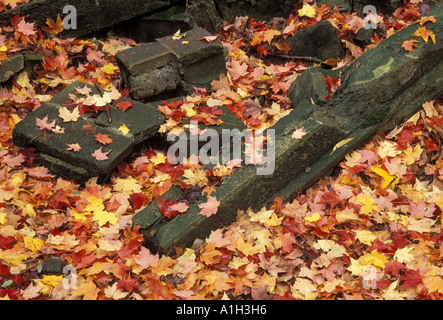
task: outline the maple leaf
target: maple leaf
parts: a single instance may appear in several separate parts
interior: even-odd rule
[[[83,95],[88,96],[92,91],[92,89],[85,84],[86,85],[82,88],[76,88],[76,92],[77,92]]]
[[[66,150],[71,151],[77,152],[81,150],[81,146],[77,143],[73,144],[66,144],[68,147],[67,146]]]
[[[114,64],[108,63],[110,64],[105,65],[102,69],[104,73],[109,74],[113,74],[118,70],[120,69],[118,67],[113,65]]]
[[[110,159],[106,156],[111,152],[111,150],[104,152],[102,151],[102,147],[98,148],[100,149],[95,150],[92,154],[92,156],[98,161],[102,161]]]
[[[304,128],[299,128],[297,129],[292,133],[291,138],[294,139],[298,139],[296,140],[302,139],[303,136],[307,134],[308,133],[304,131]]]
[[[89,123],[88,123],[84,125],[83,125],[81,129],[83,131],[84,135],[86,135],[95,134],[96,130],[96,127]]]
[[[150,250],[142,246],[138,255],[134,257],[134,261],[141,266],[142,270],[150,267],[154,267],[159,260],[159,255],[157,252],[155,255],[151,254]]]
[[[22,19],[17,25],[17,31],[18,31],[24,35],[26,36],[35,35],[37,32],[34,27],[35,23],[29,23]]]
[[[229,64],[228,62],[228,70],[230,75],[233,80],[236,80],[247,75],[248,73],[247,68],[248,70],[248,64],[244,63],[240,63],[240,62],[236,60],[232,60]]]
[[[55,126],[55,118],[52,122],[48,123],[48,115],[46,115],[43,119],[37,118],[36,119],[36,124],[39,128],[41,130],[50,130],[54,128]]]
[[[414,47],[418,47],[419,46],[414,43],[419,41],[418,40],[412,39],[411,40],[407,40],[402,43],[402,47],[407,51],[411,51],[414,50]]]
[[[198,207],[202,210],[198,213],[207,217],[208,217],[216,213],[220,204],[220,200],[219,202],[215,196],[213,196],[207,195],[207,202],[205,203],[199,204]]]
[[[414,269],[416,270],[410,269],[406,269],[408,270],[404,270],[404,274],[400,278],[401,282],[400,284],[401,288],[405,289],[410,288],[417,288],[418,286],[423,284],[422,277],[419,269]]]
[[[124,124],[122,125],[118,128],[118,132],[119,131],[125,136],[129,133],[130,129]]]
[[[116,104],[116,108],[117,108],[123,111],[124,112],[132,106],[132,103],[129,101],[118,101]]]
[[[307,3],[304,3],[302,8],[298,10],[298,15],[301,17],[305,16],[310,18],[314,18],[316,14],[316,12],[315,8]]]
[[[413,36],[417,36],[422,38],[427,44],[428,41],[428,37],[429,39],[429,36],[435,45],[435,35],[432,31],[427,29],[424,27],[420,27],[411,35]]]
[[[133,178],[129,177],[124,179],[122,178],[117,178],[113,186],[113,190],[117,191],[130,194],[135,193],[140,193],[141,191],[141,187],[138,181],[139,180],[137,180]]]
[[[433,16],[422,16],[418,22],[419,22],[421,26],[425,23],[428,22],[435,23],[436,21],[435,17]]]
[[[64,107],[60,107],[59,112],[59,117],[63,119],[63,122],[76,122],[80,116],[80,114],[78,108],[79,107],[75,107],[71,113],[68,108]]]
[[[78,286],[72,291],[72,297],[78,297],[83,296],[84,301],[85,300],[96,300],[97,296],[100,291],[100,289],[96,287],[96,286],[92,280],[93,279],[90,279],[85,282],[82,283]]]
[[[63,31],[64,30],[63,23],[62,19],[61,19],[60,15],[58,15],[56,21],[48,17],[46,23],[49,26],[47,27],[42,27],[41,29],[51,34],[57,34]]]
[[[110,135],[106,134],[101,134],[99,133],[94,135],[95,139],[95,140],[104,145],[105,145],[109,144],[113,142],[113,139],[108,136]]]

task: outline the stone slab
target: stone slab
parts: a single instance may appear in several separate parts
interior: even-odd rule
[[[55,20],[59,14],[62,19],[68,14],[63,14],[63,8],[68,5],[75,6],[77,15],[77,29],[65,29],[61,34],[63,37],[76,37],[88,34],[130,19],[143,14],[168,8],[179,0],[158,0],[154,1],[138,0],[132,0],[129,2],[125,0],[59,0],[55,1],[51,0],[34,0],[25,4],[18,5],[15,9],[7,10],[0,14],[1,18],[9,18],[19,14],[23,16],[29,15],[28,21],[35,21],[39,27],[46,26],[46,19],[49,17]]]
[[[288,55],[314,57],[322,60],[326,60],[330,58],[340,58],[344,57],[345,53],[336,30],[329,21],[324,20],[310,27],[296,32],[293,37],[288,38],[289,43],[291,48]]]
[[[160,127],[166,120],[165,114],[157,110],[153,104],[146,104],[123,97],[111,104],[110,112],[111,122],[109,122],[107,114],[105,113],[100,114],[94,122],[97,125],[108,128],[122,134],[119,128],[124,125],[129,129],[129,133],[125,137],[133,139],[135,145],[140,143],[154,136]],[[125,111],[115,108],[118,101],[128,101],[132,103],[132,106]]]
[[[146,238],[147,245],[167,253],[175,246],[185,247],[191,244],[197,238],[204,238],[213,230],[229,224],[235,221],[237,210],[264,204],[269,197],[286,185],[288,180],[296,177],[323,154],[332,148],[335,143],[341,140],[345,133],[341,130],[337,120],[329,117],[321,112],[316,106],[306,103],[302,103],[287,116],[274,125],[275,133],[275,171],[269,175],[258,175],[256,166],[248,165],[237,169],[230,175],[224,178],[220,186],[216,187],[215,197],[221,202],[217,213],[208,218],[199,214],[198,203],[192,203],[187,212],[176,217],[172,221],[157,223],[153,227],[141,230]],[[302,126],[308,133],[302,140],[294,140],[291,136],[293,132]],[[148,205],[149,210],[156,210]],[[199,202],[205,202],[205,198]]]
[[[0,68],[0,83],[6,82],[7,81],[16,73],[22,70],[24,66],[24,59],[23,55],[17,55],[10,57],[9,60],[5,60],[1,61]]]

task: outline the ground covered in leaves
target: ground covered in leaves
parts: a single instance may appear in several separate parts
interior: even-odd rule
[[[0,92],[0,299],[441,299],[443,292],[441,215],[443,208],[443,164],[440,141],[443,135],[443,100],[432,101],[423,105],[423,110],[390,132],[379,135],[361,149],[348,154],[333,176],[325,178],[287,204],[277,198],[270,207],[239,211],[237,222],[226,228],[216,230],[206,239],[186,250],[178,249],[173,257],[155,254],[142,246],[143,237],[131,223],[132,216],[175,183],[188,188],[198,186],[211,202],[214,185],[241,163],[234,163],[205,171],[198,165],[170,166],[164,151],[152,149],[140,151],[118,167],[108,183],[99,186],[93,179],[84,187],[50,174],[40,163],[34,149],[19,149],[12,144],[12,128],[25,116],[76,79],[97,84],[106,91],[128,94],[121,86],[120,75],[114,59],[115,53],[136,44],[130,39],[111,37],[104,39],[65,39],[57,35],[62,29],[61,21],[48,21],[48,27],[41,31],[25,17],[17,17],[1,23],[0,44],[0,61],[17,53],[36,52],[45,58],[30,71],[24,71]],[[334,67],[347,65],[364,52],[407,25],[420,22],[423,30],[404,45],[404,50],[414,50],[414,44],[432,37],[426,30],[426,23],[432,23],[432,17],[424,17],[426,5],[414,1],[400,8],[391,16],[377,16],[377,22],[385,35],[372,37],[372,44],[365,48],[360,47],[352,40],[364,21],[355,14],[341,13],[327,5],[319,7],[312,3],[301,4],[288,19],[276,19],[266,24],[239,17],[233,25],[225,24],[218,36],[229,49],[228,74],[213,82],[211,91],[199,89],[179,103],[165,104],[160,108],[169,121],[160,129],[182,131],[181,121],[186,117],[198,117],[200,121],[211,123],[211,108],[224,104],[251,128],[267,128],[289,112],[290,104],[286,94],[291,82],[308,67],[309,60],[284,61],[289,49],[286,39],[297,31],[328,18],[338,29],[348,55],[342,60],[324,62]],[[58,258],[77,271],[76,287],[64,289],[63,275],[42,273],[44,260]],[[186,202],[172,209],[163,209],[165,214],[180,214]],[[332,94],[339,84],[338,79],[325,79]],[[303,139],[302,128],[292,137]],[[93,101],[92,108],[100,109],[99,103]],[[3,1],[5,7],[13,2]]]

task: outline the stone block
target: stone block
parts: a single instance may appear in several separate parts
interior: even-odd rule
[[[0,83],[6,82],[7,81],[15,74],[22,70],[24,66],[24,59],[23,55],[17,55],[10,57],[9,60],[5,60],[1,61],[0,68]]]
[[[182,33],[181,39],[175,39],[171,36],[163,37],[151,43],[145,44],[119,52],[116,56],[124,81],[130,90],[131,97],[135,99],[140,100],[162,95],[162,98],[176,96],[180,93],[192,93],[193,86],[208,87],[213,80],[219,78],[220,74],[226,73],[226,68],[222,45],[219,40],[208,42],[200,39],[211,34],[201,28],[197,28]]]
[[[115,108],[116,102],[112,103],[112,107],[109,111],[112,122],[108,122],[108,117],[106,113],[101,113],[95,121],[94,121],[96,125],[109,128],[119,133],[119,128],[124,125],[129,129],[129,133],[125,136],[134,140],[134,144],[140,143],[154,136],[160,127],[166,120],[164,114],[156,109],[154,105],[142,103],[123,97],[117,101],[128,101],[132,103],[132,106],[125,111]]]
[[[314,57],[322,60],[326,60],[330,58],[344,58],[345,52],[341,44],[341,42],[336,30],[329,21],[324,20],[314,25],[299,31],[294,34],[294,36],[288,39],[291,48],[288,54],[295,56],[305,56]]]
[[[63,13],[63,8],[68,5],[72,6],[76,8],[77,28],[66,29],[61,33],[65,37],[76,37],[85,35],[133,18],[140,15],[165,9],[180,1],[177,0],[158,0],[154,1],[138,0],[133,0],[129,2],[125,0],[97,0],[93,1],[87,0],[60,0],[56,1],[50,0],[34,0],[20,5],[13,9],[4,11],[0,15],[2,19],[10,18],[18,14],[21,16],[29,16],[28,21],[36,22],[39,27],[46,26],[46,19],[49,17],[55,20],[59,14],[63,18],[68,15]]]
[[[82,88],[86,85],[92,90],[92,94],[98,93],[98,89],[91,85],[77,81],[60,92],[48,102],[43,104],[15,126],[13,133],[13,140],[15,145],[23,147],[34,147],[41,155],[42,163],[48,167],[52,172],[82,183],[94,176],[98,176],[101,181],[107,177],[114,168],[130,154],[136,144],[143,142],[155,135],[159,127],[165,120],[164,115],[152,106],[125,98],[120,98],[120,100],[132,102],[132,106],[124,112],[120,109],[115,108],[116,101],[110,108],[111,122],[109,122],[106,111],[96,117],[92,117],[92,113],[81,116],[74,122],[64,123],[59,116],[60,107],[67,101],[71,100],[70,95],[79,95],[75,88]],[[87,124],[95,127],[95,134],[101,134],[108,135],[112,140],[111,144],[104,145],[96,141],[94,134],[84,134],[82,127]],[[37,119],[43,119],[47,116],[49,124],[55,119],[55,126],[63,127],[64,133],[57,133],[50,130],[40,130],[36,123]],[[93,155],[94,151],[100,149],[107,154],[108,159],[98,161]],[[81,149],[76,152],[67,149],[69,144],[79,144]],[[124,123],[130,132],[124,135],[119,129]]]
[[[281,119],[271,128],[275,130],[275,158],[266,164],[275,166],[274,173],[267,175],[257,175],[257,166],[247,165],[236,169],[231,175],[224,177],[220,186],[216,187],[215,197],[221,202],[217,214],[207,217],[199,214],[198,203],[205,202],[206,199],[190,204],[189,210],[170,221],[163,221],[148,228],[142,228],[141,232],[145,235],[147,245],[169,254],[174,246],[188,247],[196,238],[204,238],[213,230],[229,224],[236,220],[237,209],[245,209],[251,206],[259,207],[271,196],[286,185],[289,181],[302,173],[313,163],[332,148],[346,134],[341,128],[340,122],[334,117],[325,113],[319,108],[303,101],[287,116]],[[307,133],[300,141],[291,138],[292,133],[302,126]],[[154,206],[148,205],[147,210],[158,210]]]

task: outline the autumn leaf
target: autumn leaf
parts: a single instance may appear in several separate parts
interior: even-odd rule
[[[436,21],[435,17],[433,16],[422,16],[418,22],[419,22],[421,26],[427,22],[435,23]]]
[[[36,119],[36,124],[39,128],[41,130],[52,130],[55,126],[55,118],[52,122],[48,123],[48,115],[46,115],[43,119],[37,118]]]
[[[111,144],[113,141],[113,139],[108,136],[110,135],[106,134],[101,134],[99,133],[94,135],[95,139],[95,140],[104,145]]]
[[[102,69],[104,73],[111,75],[116,73],[115,72],[119,70],[119,68],[110,63],[110,64],[105,65]]]
[[[316,14],[316,12],[315,8],[307,3],[304,3],[302,8],[298,10],[298,15],[301,17],[305,16],[310,18],[314,18]]]
[[[51,34],[57,34],[63,31],[64,30],[63,23],[62,19],[61,19],[60,15],[58,15],[56,21],[48,17],[46,23],[49,26],[47,27],[42,27],[41,29]]]
[[[117,108],[123,111],[124,112],[132,106],[132,103],[129,101],[118,101],[116,104],[116,108]]]
[[[77,152],[81,150],[81,146],[77,143],[73,144],[66,144],[68,147],[67,146],[66,150],[71,151]]]
[[[27,36],[35,35],[37,32],[35,29],[35,23],[29,23],[22,19],[17,25],[17,31],[18,31],[24,35]]]
[[[92,156],[98,161],[102,161],[110,159],[106,156],[111,152],[111,150],[104,152],[102,151],[102,147],[98,148],[100,149],[95,150],[92,154]]]
[[[296,139],[297,140],[302,139],[303,136],[307,134],[308,133],[304,131],[304,128],[300,128],[296,129],[292,134],[291,137],[292,139]]]
[[[217,213],[220,203],[215,196],[212,196],[208,195],[207,198],[207,202],[205,203],[199,204],[198,207],[202,210],[198,213],[205,216],[208,217],[212,215]]]
[[[418,40],[412,39],[411,40],[407,40],[403,42],[402,46],[406,51],[410,51],[414,50],[414,47],[419,47],[414,43],[418,42]]]
[[[124,124],[122,125],[118,128],[118,132],[119,130],[125,137],[130,131],[130,129]]]
[[[233,80],[236,80],[247,75],[248,73],[247,68],[248,70],[248,65],[245,63],[238,62],[237,60],[233,60],[226,66],[228,66],[228,70],[230,75]]]
[[[420,27],[411,35],[413,36],[417,36],[422,38],[427,44],[428,41],[428,37],[429,39],[429,36],[435,45],[435,35],[432,31],[427,29],[424,27]]]
[[[59,112],[59,117],[63,119],[63,122],[75,122],[79,119],[80,115],[78,108],[79,107],[75,107],[71,113],[68,108],[64,107],[60,107]]]

